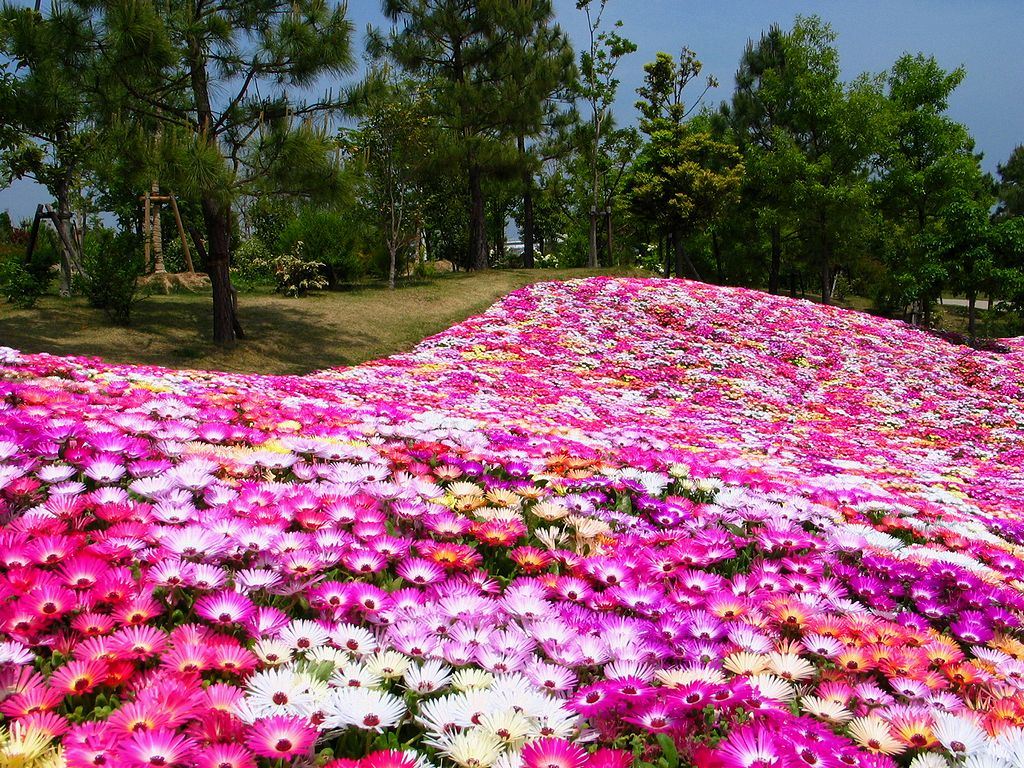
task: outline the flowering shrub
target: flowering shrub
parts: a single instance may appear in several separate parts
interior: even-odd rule
[[[275,280],[277,292],[294,297],[304,296],[311,290],[319,290],[328,287],[328,280],[324,277],[325,263],[308,259],[303,254],[303,244],[300,240],[294,246],[291,252],[283,253],[268,259],[254,258],[250,260],[249,272],[253,274],[263,271],[271,273]]]
[[[1024,521],[1024,346],[1010,340],[1005,356],[954,346],[898,323],[753,292],[674,281],[593,279],[532,286],[397,358],[306,377],[267,377],[110,365],[94,360],[0,352],[0,714],[5,718],[0,764],[95,766],[330,766],[334,768],[598,768],[942,767],[1020,766],[1024,748]]]

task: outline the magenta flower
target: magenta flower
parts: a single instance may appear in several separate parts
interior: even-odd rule
[[[522,758],[525,768],[583,768],[587,763],[587,752],[577,745],[559,738],[541,738],[527,743],[522,752]]]
[[[238,593],[227,591],[222,591],[202,598],[196,603],[195,610],[197,615],[210,621],[215,624],[227,625],[244,623],[255,611],[255,606],[247,597]]]
[[[278,715],[256,721],[251,727],[246,739],[246,745],[258,756],[273,758],[290,758],[307,754],[317,737],[317,731],[304,719],[293,716]]]

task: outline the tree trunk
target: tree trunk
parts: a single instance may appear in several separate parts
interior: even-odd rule
[[[725,284],[722,260],[721,246],[715,230],[712,230],[711,234],[712,240],[712,251],[714,259],[716,272],[716,279],[719,284]]]
[[[682,277],[683,273],[687,273],[697,280],[701,280],[701,278],[685,249],[685,239],[678,231],[673,234],[675,258],[675,268],[677,277]]]
[[[470,250],[468,264],[471,270],[486,270],[489,266],[486,231],[486,215],[482,185],[482,172],[476,164],[472,163],[469,168],[470,214]]]
[[[976,315],[977,291],[967,291],[968,309],[968,334],[971,346],[976,348]]]
[[[673,254],[675,238],[674,233],[668,233],[664,239],[663,257],[665,268],[665,278],[671,278],[672,274],[672,254]]]
[[[73,276],[83,273],[80,256],[72,232],[71,222],[73,214],[71,209],[69,184],[63,178],[57,185],[55,192],[57,206],[55,223],[58,236],[61,258],[61,282],[60,291],[62,295],[71,295]]]
[[[389,287],[391,290],[395,290],[396,278],[397,249],[393,246],[389,246]]]
[[[824,214],[819,214],[820,240],[820,277],[821,303],[827,305],[831,303],[832,282],[831,267],[831,253],[827,230],[827,226]]]
[[[769,293],[776,295],[780,293],[781,248],[781,236],[780,227],[776,224],[772,224],[770,233],[771,241],[771,259],[769,271]]]
[[[525,139],[521,134],[518,138],[518,149],[524,166],[522,175],[523,191],[523,267],[532,270],[535,266],[535,233],[533,187],[533,176],[526,163],[526,156]]]
[[[607,253],[607,266],[614,266],[615,262],[613,255],[613,229],[611,208],[607,207],[605,211],[606,237]]]
[[[213,296],[213,338],[215,343],[227,347],[232,347],[238,338],[243,337],[237,317],[234,291],[231,284],[229,267],[230,251],[230,209],[225,205],[205,196],[202,200],[202,208],[205,226],[207,231],[208,249],[205,261],[207,272],[211,281]]]
[[[597,241],[598,243],[598,234],[597,211],[596,206],[591,207],[589,225],[589,248],[588,267],[596,269],[599,265]]]

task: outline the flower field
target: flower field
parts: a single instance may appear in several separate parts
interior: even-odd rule
[[[401,356],[304,377],[267,377],[109,365],[90,359],[0,353],[0,766],[330,766],[334,768],[855,768],[1023,768],[1024,751],[1024,344],[1008,341],[1009,353],[975,352],[892,321],[754,292],[679,281],[599,278],[527,287]]]

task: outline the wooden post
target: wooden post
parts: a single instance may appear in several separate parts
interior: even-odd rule
[[[151,193],[147,192],[144,196],[144,261],[145,271],[149,273],[152,235],[151,208]]]
[[[195,271],[189,248],[188,241],[176,200],[175,195],[170,195],[170,203],[174,214],[177,227],[182,244],[184,257],[187,267],[188,273],[194,273]]]
[[[30,263],[36,244],[41,220],[44,218],[44,208],[42,204],[38,204],[36,210],[30,235],[27,247],[26,258],[26,264]]]
[[[154,274],[162,273],[166,272],[164,264],[162,245],[162,228],[161,221],[162,198],[159,194],[159,189],[158,182],[154,180],[152,183],[152,198],[161,202],[156,202],[152,210],[152,243],[154,259]]]

